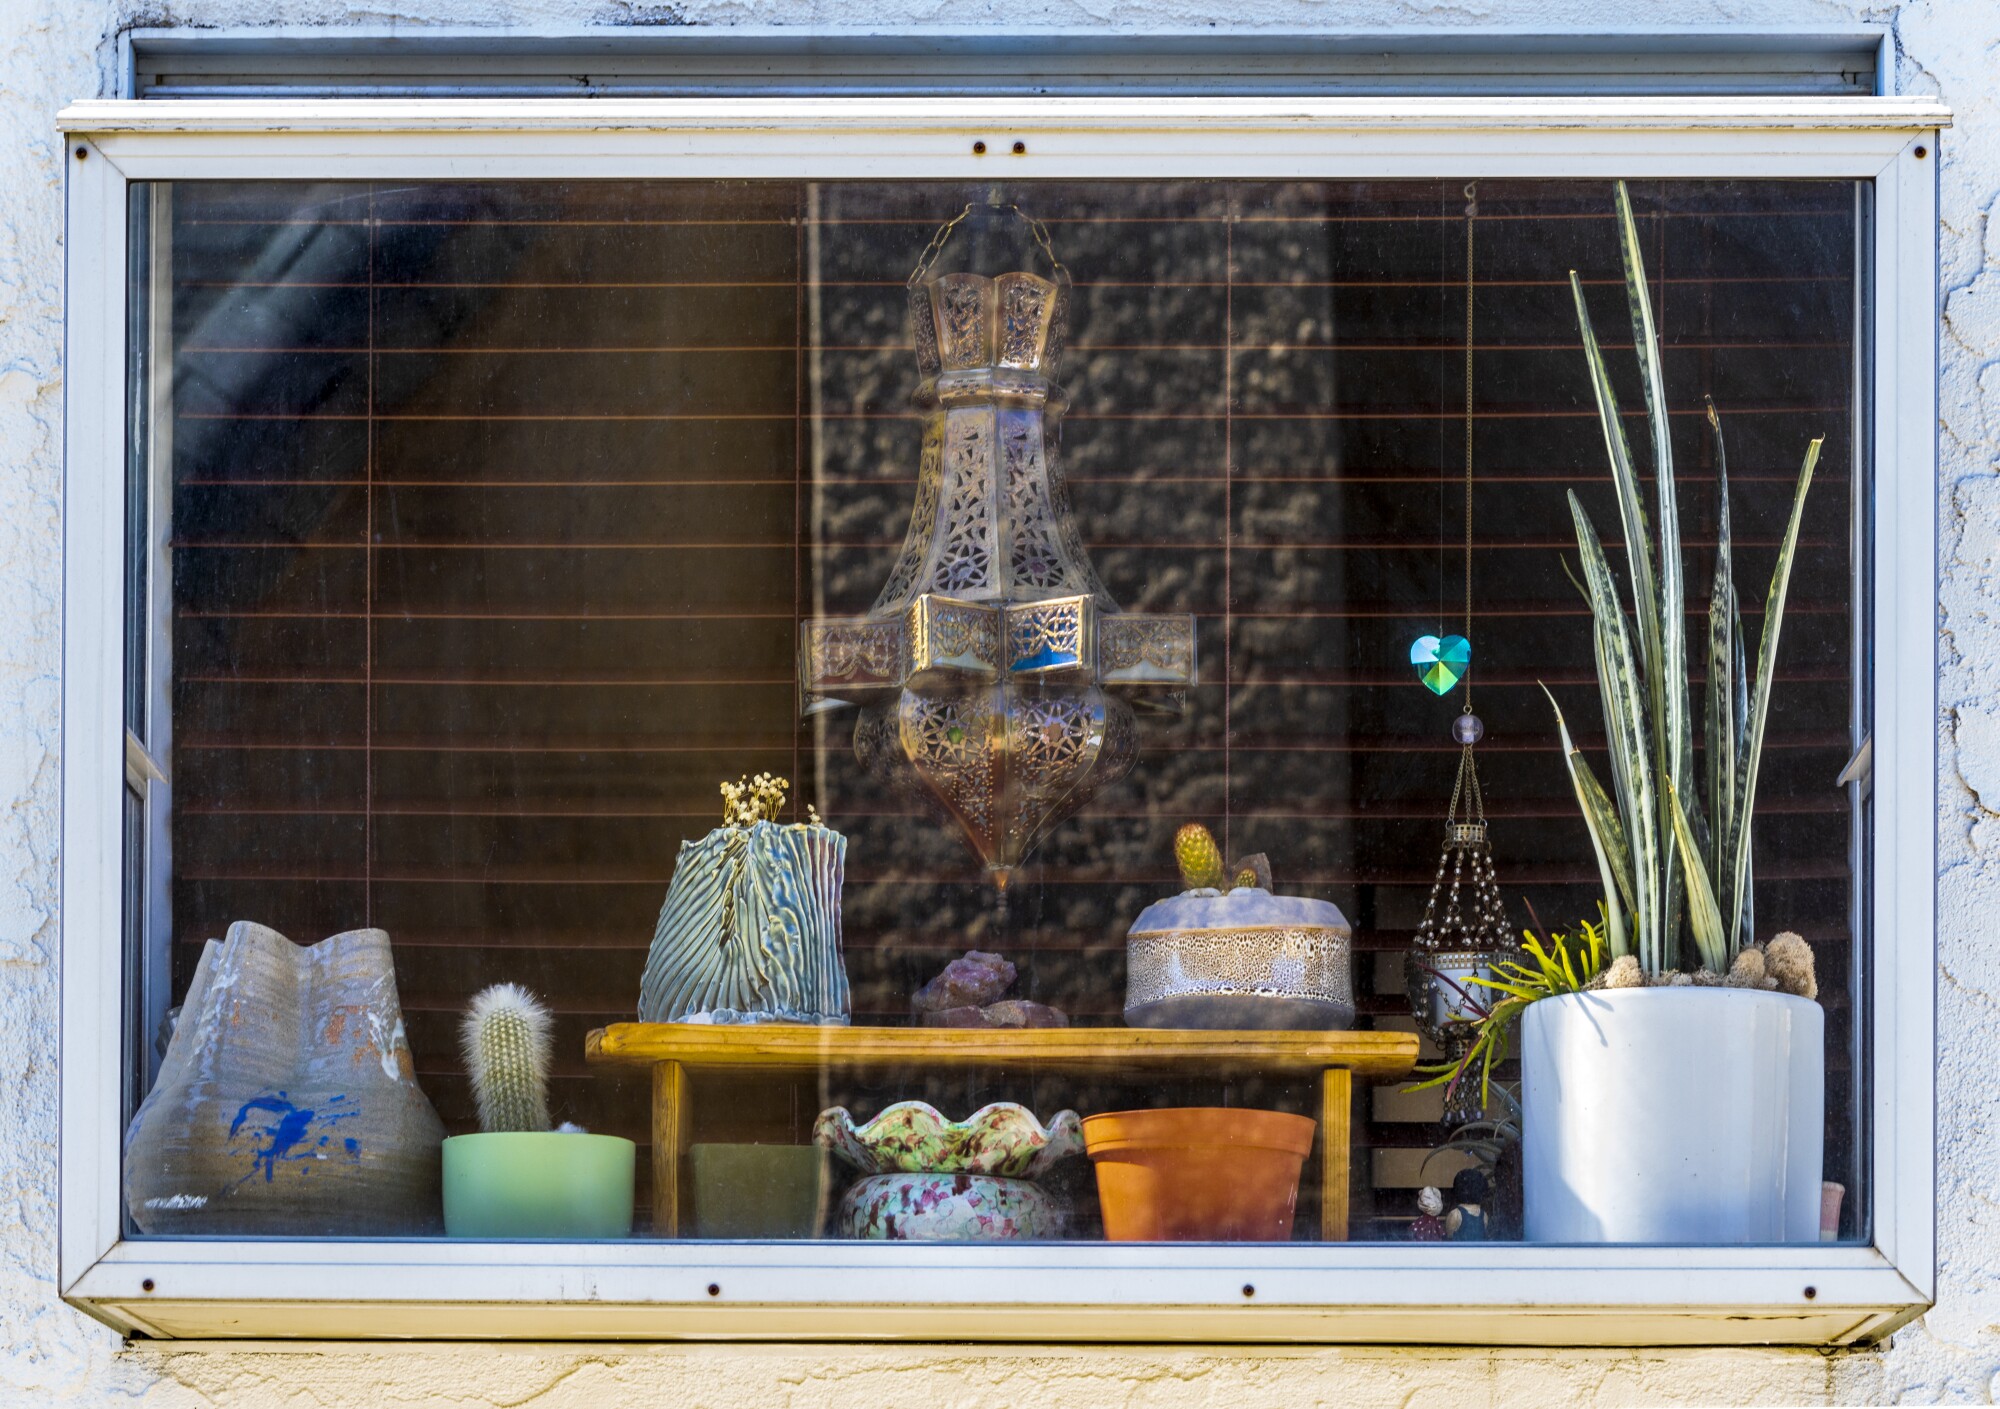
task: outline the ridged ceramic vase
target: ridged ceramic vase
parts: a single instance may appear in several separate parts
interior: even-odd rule
[[[784,1022],[843,1025],[849,1021],[850,993],[841,946],[841,901],[846,843],[842,835],[823,825],[783,825],[762,820],[752,825],[719,827],[698,840],[683,843],[649,951],[637,1012],[641,1022],[761,1023]]]
[[[198,965],[157,1081],[132,1121],[126,1141],[125,1194],[128,1214],[141,1231],[157,1234],[377,1235],[434,1232],[439,1222],[439,1153],[444,1127],[417,1083],[400,1008],[388,934],[376,928],[342,932],[307,948],[257,923],[236,922],[222,942],[209,941]]]

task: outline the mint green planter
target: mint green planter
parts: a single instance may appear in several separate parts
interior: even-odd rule
[[[635,1144],[621,1137],[545,1132],[506,1132],[456,1136],[443,1141],[443,1195],[446,1230],[450,1236],[489,1239],[555,1238],[566,1239],[610,1239],[630,1237],[633,1219]]]

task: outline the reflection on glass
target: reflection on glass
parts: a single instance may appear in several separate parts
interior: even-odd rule
[[[1590,614],[1577,593],[1572,487],[1615,551],[1619,513],[1568,276],[1578,270],[1643,479],[1652,465],[1609,183],[1481,182],[1473,292],[1473,502],[1465,502],[1465,183],[661,183],[186,183],[148,188],[150,244],[132,294],[167,321],[136,466],[170,520],[171,630],[130,650],[172,703],[171,946],[143,959],[168,974],[176,1041],[128,1155],[128,1212],[137,1233],[445,1234],[562,1237],[1391,1240],[1520,1236],[1517,1065],[1504,1062],[1482,1125],[1444,1127],[1439,1092],[1414,1093],[1405,962],[1436,877],[1462,706],[1419,681],[1409,643],[1459,632],[1464,521],[1472,512],[1479,777],[1512,931],[1593,923],[1604,888],[1541,683],[1609,788]],[[1718,522],[1704,396],[1727,426],[1737,585],[1752,642],[1806,441],[1825,436],[1792,581],[1756,807],[1756,935],[1797,931],[1815,956],[1825,1032],[1824,1178],[1846,1188],[1836,1232],[1865,1233],[1857,826],[1838,776],[1866,722],[1854,676],[1856,213],[1850,184],[1661,182],[1631,191],[1662,350],[1699,680]],[[224,1060],[226,1078],[164,1094],[177,1065]],[[285,1214],[350,1198],[375,1221]],[[389,1092],[398,1121],[349,1113]],[[137,1013],[135,1044],[169,1015]]]

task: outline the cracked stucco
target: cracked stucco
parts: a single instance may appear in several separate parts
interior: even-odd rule
[[[2000,635],[1994,621],[2000,542],[2000,0],[1870,5],[1803,0],[1626,0],[1618,24],[1829,26],[1861,21],[1895,25],[1900,90],[1941,96],[1959,121],[1942,146],[1940,251],[1945,297],[1940,408],[1939,981],[1939,1306],[1883,1350],[1827,1357],[1810,1351],[1530,1351],[858,1347],[130,1347],[57,1301],[54,1252],[61,343],[61,150],[50,120],[63,101],[107,93],[116,31],[140,25],[507,24],[542,27],[681,23],[1312,24],[1339,28],[1492,25],[1593,27],[1607,22],[1601,0],[1211,0],[872,0],[871,4],[769,0],[390,0],[350,6],[323,0],[0,0],[0,714],[0,1402],[387,1409],[403,1405],[579,1406],[629,1402],[784,1409],[857,1404],[1102,1406],[1259,1405],[1471,1409],[1492,1404],[1991,1403],[2000,1391],[2000,1145],[1992,1058],[2000,1032]]]

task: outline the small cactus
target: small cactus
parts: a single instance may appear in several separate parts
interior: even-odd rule
[[[1175,839],[1175,855],[1183,881],[1189,889],[1220,888],[1226,878],[1221,851],[1215,839],[1206,827],[1198,823],[1189,823],[1178,830]]]
[[[488,1133],[549,1130],[548,1083],[552,1055],[549,1013],[531,993],[516,984],[497,984],[482,991],[471,1002],[461,1030],[462,1050],[475,1095],[482,1129]]]

